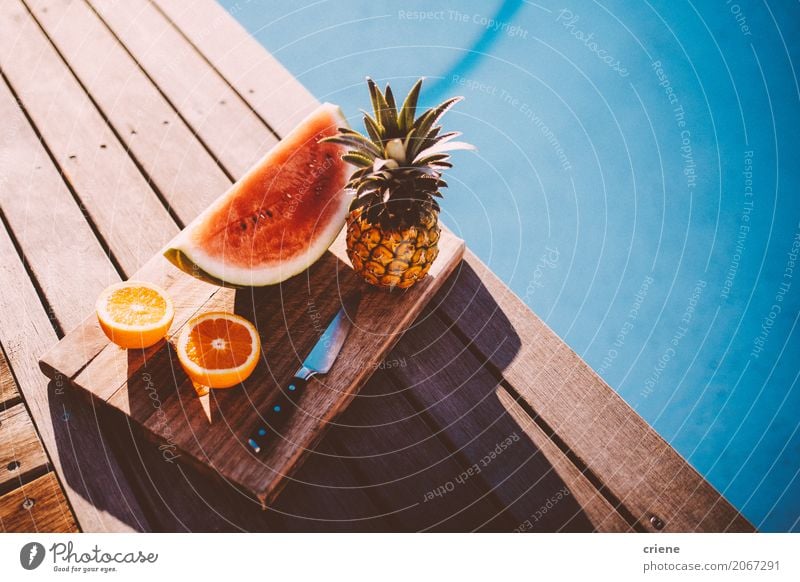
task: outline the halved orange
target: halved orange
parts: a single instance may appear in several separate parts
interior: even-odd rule
[[[100,326],[111,341],[124,348],[144,348],[152,346],[165,337],[174,317],[174,310],[171,300],[163,289],[150,283],[137,281],[128,281],[109,286],[101,293],[96,304],[96,311]]]
[[[177,355],[183,368],[196,387],[229,388],[238,385],[249,377],[257,365],[261,351],[260,339],[254,325],[243,317],[234,314],[222,312],[209,312],[198,316],[189,321],[181,332],[176,344]]]

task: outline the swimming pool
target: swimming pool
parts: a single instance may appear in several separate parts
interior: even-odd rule
[[[363,77],[370,75],[403,93],[419,75],[429,78],[422,97],[425,106],[453,93],[467,96],[446,122],[478,147],[477,153],[457,152],[442,219],[543,319],[752,522],[765,531],[800,531],[800,364],[800,334],[796,328],[800,311],[800,174],[797,161],[800,91],[794,63],[800,63],[800,6],[784,4],[629,2],[409,2],[386,4],[358,0],[293,3],[223,0],[223,5],[321,100],[337,102],[359,127],[358,110],[369,105]]]

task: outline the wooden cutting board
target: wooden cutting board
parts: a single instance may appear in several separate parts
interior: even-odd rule
[[[300,466],[305,452],[318,442],[326,426],[340,414],[461,260],[465,243],[443,227],[439,256],[425,279],[407,291],[386,292],[366,286],[351,269],[345,252],[343,232],[325,255],[307,271],[277,286],[240,290],[217,287],[195,279],[172,266],[161,254],[154,257],[131,278],[153,282],[168,290],[177,311],[168,338],[174,339],[191,316],[207,311],[233,311],[255,322],[262,339],[264,357],[251,377],[241,387],[214,391],[200,398],[180,366],[170,340],[144,350],[124,350],[107,341],[93,313],[40,359],[41,370],[58,384],[72,386],[98,405],[118,410],[143,427],[169,462],[187,462],[220,474],[266,506],[274,500],[288,476]],[[330,373],[312,379],[282,431],[282,439],[256,456],[245,441],[259,420],[259,413],[288,381],[341,306],[341,301],[358,288],[363,290],[354,325]]]

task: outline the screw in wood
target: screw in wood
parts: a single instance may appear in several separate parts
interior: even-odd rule
[[[658,530],[662,530],[664,528],[665,524],[663,520],[657,516],[653,514],[650,518],[650,522],[653,527]]]
[[[22,503],[22,507],[26,510],[31,510],[35,504],[35,500],[32,498],[26,498]]]

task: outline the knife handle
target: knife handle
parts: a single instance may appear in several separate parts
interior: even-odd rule
[[[260,453],[269,443],[274,442],[280,435],[280,431],[292,413],[293,405],[297,401],[307,385],[308,380],[295,375],[261,415],[262,422],[248,438],[247,443],[256,454]]]

